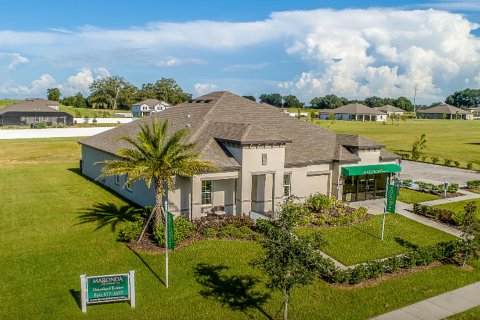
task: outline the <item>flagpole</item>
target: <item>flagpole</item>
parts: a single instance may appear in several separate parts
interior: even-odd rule
[[[168,184],[165,184],[165,189],[164,208],[165,228],[165,238],[166,258],[166,269],[165,267],[166,273],[165,280],[166,288],[170,287],[169,286],[169,277],[168,279],[169,272],[168,268],[169,264],[168,255],[168,208]]]
[[[384,230],[385,226],[386,212],[387,198],[388,194],[389,178],[387,175],[386,180],[385,198],[384,201],[384,208],[382,224],[381,239],[382,241],[384,238]]]

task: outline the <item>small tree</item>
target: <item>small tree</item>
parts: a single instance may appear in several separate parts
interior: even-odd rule
[[[330,112],[329,115],[329,119],[331,122],[333,124],[335,120],[335,114],[332,112]]]
[[[314,241],[305,237],[298,236],[293,233],[294,228],[301,215],[301,209],[292,201],[287,201],[281,208],[277,214],[279,219],[273,221],[259,220],[257,223],[258,230],[263,236],[260,243],[265,252],[265,257],[254,260],[253,264],[260,267],[268,276],[267,287],[273,289],[277,289],[282,291],[284,303],[283,307],[284,311],[284,319],[288,318],[288,306],[292,289],[299,286],[310,284],[315,278],[317,273],[314,266],[319,254],[317,250],[324,243],[319,234]]]
[[[314,110],[311,110],[309,114],[310,118],[310,121],[313,122],[316,117],[316,114]]]
[[[424,133],[422,133],[422,135],[416,139],[412,145],[412,152],[411,150],[412,156],[412,160],[418,160],[420,157],[423,150],[427,148],[426,144],[428,141],[426,138],[426,134]]]
[[[461,224],[461,230],[462,232],[461,237],[463,240],[464,257],[462,265],[465,265],[467,260],[470,255],[474,258],[479,258],[477,253],[480,248],[480,223],[475,217],[476,210],[476,206],[474,202],[469,202],[464,208],[465,215]]]

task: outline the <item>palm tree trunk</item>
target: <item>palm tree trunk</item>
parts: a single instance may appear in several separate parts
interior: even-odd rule
[[[165,217],[163,213],[163,191],[164,193],[163,186],[163,181],[160,179],[155,179],[155,183],[156,203],[156,212],[154,220],[154,225],[158,225],[158,224],[163,222]]]
[[[289,294],[287,290],[285,288],[284,293],[284,320],[287,320],[288,318],[288,308],[289,298]]]

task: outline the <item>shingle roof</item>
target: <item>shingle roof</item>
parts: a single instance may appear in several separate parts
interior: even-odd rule
[[[405,110],[401,109],[391,105],[384,105],[384,106],[377,108],[374,109],[385,112],[405,112]]]
[[[361,149],[380,149],[386,146],[384,145],[378,144],[378,143],[372,140],[356,135],[341,134],[337,134],[337,140],[341,145],[349,147],[355,147]]]
[[[362,104],[356,103],[352,103],[340,107],[338,108],[329,110],[324,112],[320,111],[320,113],[325,113],[344,114],[361,114],[380,115],[384,115],[385,113],[366,106]]]
[[[37,111],[46,112],[58,112],[58,110],[50,106],[58,107],[60,102],[41,99],[27,99],[25,100],[18,101],[12,104],[1,110],[0,109],[0,114],[8,112],[39,112]]]
[[[468,114],[470,113],[464,110],[447,104],[442,104],[428,109],[423,110],[419,110],[415,113],[423,113],[444,114],[457,114],[458,111],[458,114]]]
[[[144,123],[151,123],[155,118],[161,121],[168,119],[170,123],[169,129],[173,132],[187,127],[191,130],[185,142],[195,142],[203,155],[203,159],[212,161],[222,168],[238,167],[239,165],[223,146],[222,141],[232,141],[243,144],[271,143],[286,144],[285,166],[291,166],[306,165],[318,163],[326,163],[334,160],[345,161],[359,161],[358,156],[349,152],[346,148],[341,145],[345,139],[337,139],[337,134],[313,124],[285,115],[277,108],[264,104],[260,104],[228,92],[221,91],[208,94],[188,102],[183,103],[148,117],[142,118],[80,141],[80,143],[109,153],[114,154],[121,148],[130,147],[125,141],[118,139],[124,136],[135,137]],[[368,143],[361,138],[357,144]]]
[[[136,106],[140,106],[146,104],[144,105],[153,106],[160,104],[166,105],[168,106],[169,104],[165,102],[155,99],[147,99],[142,101],[141,101],[134,104]]]

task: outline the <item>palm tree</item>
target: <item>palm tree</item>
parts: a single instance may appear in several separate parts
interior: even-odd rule
[[[218,169],[212,162],[199,160],[201,153],[197,151],[195,143],[182,143],[181,140],[188,134],[189,130],[185,129],[180,130],[170,135],[167,134],[168,124],[168,119],[160,123],[155,119],[151,127],[147,124],[141,126],[141,130],[135,139],[128,137],[120,138],[132,145],[132,148],[122,148],[115,154],[120,158],[115,160],[106,160],[98,163],[105,164],[102,170],[102,176],[121,175],[128,175],[124,186],[139,180],[144,180],[149,188],[153,180],[155,186],[156,202],[156,223],[163,219],[162,208],[162,197],[166,191],[165,186],[174,190],[174,176],[189,177],[203,172],[212,171],[217,171]]]

